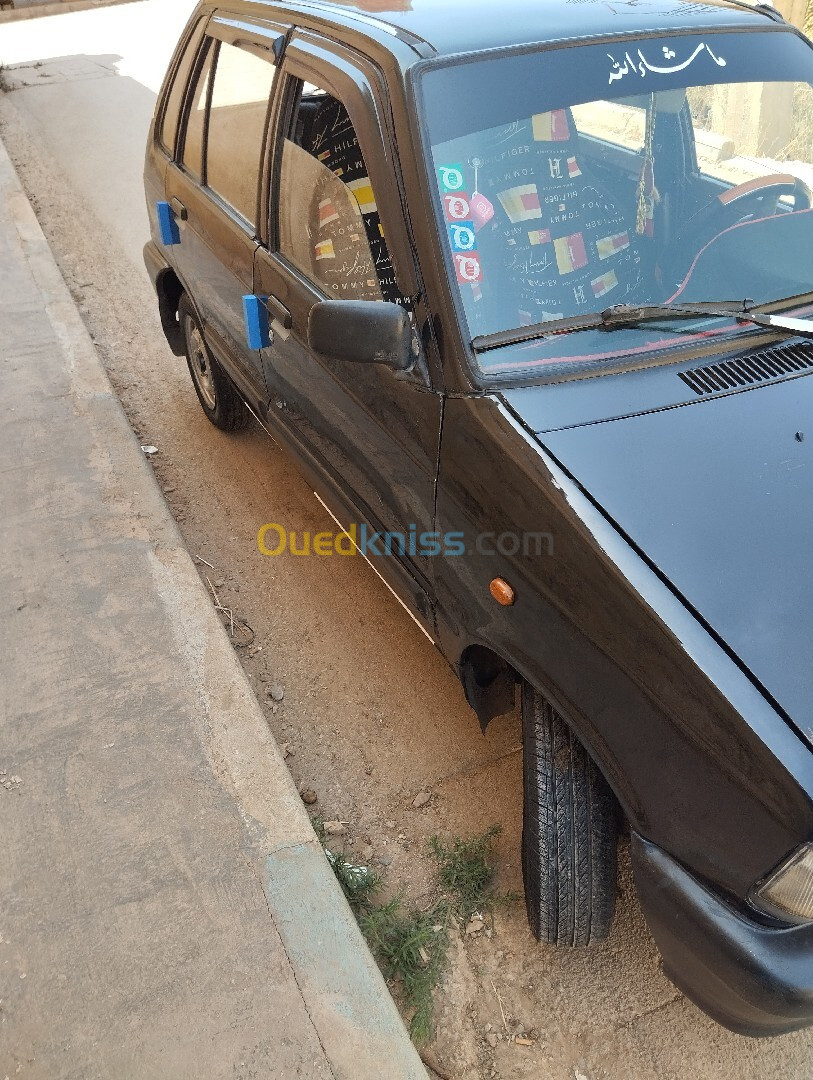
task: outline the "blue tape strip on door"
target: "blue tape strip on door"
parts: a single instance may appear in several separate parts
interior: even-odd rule
[[[181,243],[180,231],[174,216],[169,202],[159,201],[157,204],[157,215],[161,241],[164,246],[173,246]]]
[[[253,350],[258,350],[270,346],[270,332],[268,312],[265,303],[265,299],[252,294],[243,296],[243,307],[248,347]]]

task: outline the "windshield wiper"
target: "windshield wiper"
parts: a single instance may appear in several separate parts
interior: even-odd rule
[[[678,319],[718,317],[761,326],[791,336],[798,336],[813,339],[813,320],[789,318],[781,315],[771,315],[756,311],[746,301],[739,307],[704,303],[693,305],[668,306],[650,305],[638,306],[616,305],[598,313],[537,323],[523,328],[475,337],[471,344],[475,352],[484,352],[512,345],[525,343],[549,336],[585,330],[612,330],[634,327],[642,323]]]

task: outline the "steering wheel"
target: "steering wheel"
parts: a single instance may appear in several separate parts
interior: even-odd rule
[[[810,209],[813,204],[813,192],[804,180],[790,174],[772,174],[753,179],[726,190],[705,205],[686,222],[684,234],[690,234],[695,241],[699,235],[702,240],[711,227],[713,236],[734,224],[747,218],[768,217],[776,214],[779,201],[783,196],[793,196],[795,211]]]
[[[713,239],[728,228],[746,220],[770,217],[777,214],[780,199],[792,195],[795,211],[810,209],[813,205],[813,191],[804,180],[791,174],[772,174],[753,179],[725,190],[702,207],[680,228],[678,243],[666,254],[662,264],[662,275],[670,288],[681,281],[695,256]]]

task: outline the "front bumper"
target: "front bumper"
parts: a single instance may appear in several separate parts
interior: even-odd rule
[[[663,958],[665,972],[675,985],[717,1022],[738,1033],[751,1036],[777,1035],[813,1024],[813,926],[769,927],[750,920],[727,904],[659,848],[633,833],[632,852],[636,883],[646,919]]]

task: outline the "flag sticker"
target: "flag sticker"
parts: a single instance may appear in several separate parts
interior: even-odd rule
[[[582,232],[570,236],[561,238],[554,241],[554,245],[559,273],[564,276],[587,265],[588,260]]]
[[[357,180],[348,183],[347,186],[352,192],[356,199],[362,214],[369,214],[377,212],[377,207],[369,178],[365,176]]]
[[[529,184],[508,189],[497,196],[511,222],[515,224],[523,221],[541,218],[542,214],[538,192],[536,184]]]
[[[591,284],[594,296],[598,298],[602,297],[614,289],[618,284],[618,280],[615,271],[610,271],[596,279],[592,280]]]
[[[581,176],[582,174],[581,170],[575,157],[569,157],[567,160],[567,164],[568,174],[570,178],[575,178]]]
[[[535,141],[548,142],[566,141],[570,139],[570,128],[565,110],[557,110],[550,112],[535,114],[532,118],[533,137]]]
[[[339,219],[339,215],[331,199],[327,198],[319,203],[319,225],[320,229],[333,222]]]
[[[551,242],[551,235],[550,230],[545,229],[543,230],[533,230],[529,231],[528,235],[530,243],[535,246]]]
[[[596,241],[596,246],[598,255],[601,260],[605,260],[618,252],[625,250],[630,246],[629,236],[627,232],[624,232],[605,237]]]
[[[334,245],[332,240],[326,240],[316,245],[314,249],[315,253],[315,257],[317,261],[328,259],[336,259]]]

